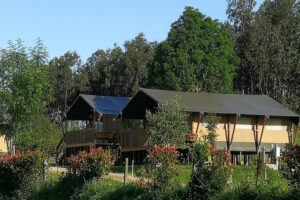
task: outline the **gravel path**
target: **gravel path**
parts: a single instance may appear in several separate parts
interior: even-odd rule
[[[123,182],[124,178],[124,174],[122,173],[113,173],[111,172],[106,175],[104,175],[105,178],[109,178]],[[60,167],[50,167],[49,170],[54,172],[65,173],[67,172],[67,168],[59,166]],[[131,177],[131,173],[129,173],[128,180],[130,182],[138,181],[139,180],[138,177],[132,176]]]

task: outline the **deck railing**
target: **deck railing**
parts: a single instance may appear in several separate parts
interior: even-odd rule
[[[68,146],[73,145],[92,145],[94,142],[96,134],[96,132],[95,128],[86,128],[86,129],[71,131],[66,133],[65,136],[64,140],[66,145]]]
[[[123,130],[121,136],[121,144],[122,148],[137,148],[147,146],[147,137],[144,129],[137,129],[135,130]]]
[[[88,128],[84,129],[67,132],[65,135],[64,141],[67,147],[76,146],[88,146],[93,145],[96,139],[114,139],[117,137],[116,133],[108,132],[99,132],[94,128]]]

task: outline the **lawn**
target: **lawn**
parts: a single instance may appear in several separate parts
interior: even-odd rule
[[[256,168],[253,166],[234,166],[232,169],[232,179],[233,185],[238,185],[242,183],[249,182],[255,183]],[[275,185],[280,185],[283,187],[287,186],[287,182],[286,179],[282,178],[282,177],[279,171],[275,170],[272,169],[267,167],[267,181],[270,182]],[[264,173],[265,171],[264,168],[261,176],[261,180],[264,180]]]
[[[183,184],[187,184],[190,179],[191,172],[192,168],[191,164],[181,164],[177,166],[178,170],[178,175],[177,173],[176,179],[180,181]],[[116,173],[124,173],[125,166],[123,165],[117,165],[119,166],[115,166],[111,167],[111,172]],[[136,175],[136,172],[140,169],[141,169],[143,165],[135,165],[134,168],[134,175]],[[132,167],[130,166],[129,165],[128,170],[129,175],[133,174],[132,173]]]
[[[147,193],[143,187],[139,187],[137,183],[131,183],[124,187],[122,181],[116,180],[109,178],[94,179],[89,181],[86,181],[69,178],[55,172],[48,171],[47,176],[47,182],[34,181],[28,185],[28,189],[24,190],[24,196],[26,193],[28,199],[36,200],[41,199],[53,199],[57,200],[70,199],[78,200],[89,199],[134,199],[139,196]],[[256,171],[254,166],[234,166],[232,169],[233,186],[237,186],[246,181],[249,180],[254,184],[255,173]],[[281,188],[287,188],[287,183],[285,179],[280,177],[280,172],[268,168],[268,185],[276,185]],[[177,166],[178,168],[178,174],[176,178],[185,186],[189,181],[192,168],[191,164],[182,164]],[[113,166],[111,171],[118,173],[122,173],[124,169],[124,166]],[[139,169],[143,165],[137,165],[135,169]],[[0,189],[0,200],[1,196],[1,186]],[[233,190],[232,192],[237,193]]]
[[[233,167],[232,168],[232,179],[233,185],[238,185],[241,183],[249,181],[255,182],[255,178],[256,170],[255,166],[235,166]],[[192,164],[181,164],[177,166],[178,170],[178,174],[176,175],[176,179],[180,181],[183,185],[185,185],[189,182],[192,168]],[[281,175],[279,171],[268,168],[267,169],[267,180],[275,184],[282,184],[286,187],[287,183],[285,179],[281,177]],[[124,173],[124,165],[120,165],[118,166],[114,166],[111,168],[111,172],[118,173]],[[135,165],[134,168],[134,175],[136,171],[142,167],[142,165]],[[131,175],[131,165],[128,170],[129,171],[129,175]],[[264,169],[262,175],[262,180],[264,180]]]

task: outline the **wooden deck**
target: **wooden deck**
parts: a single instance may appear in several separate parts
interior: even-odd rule
[[[99,140],[103,141],[107,141],[107,143],[109,146],[112,142],[112,140],[116,139],[117,135],[115,133],[109,132],[97,132],[95,128],[86,128],[86,129],[71,131],[66,133],[65,136],[64,140],[65,144],[65,147],[69,148],[70,147],[89,146],[91,146],[96,145]],[[101,143],[102,145],[106,145],[102,142]],[[101,139],[106,139],[104,140]]]

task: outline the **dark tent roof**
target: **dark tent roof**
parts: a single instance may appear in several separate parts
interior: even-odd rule
[[[184,107],[186,111],[193,112],[204,112],[208,113],[229,114],[257,115],[262,116],[282,116],[287,117],[298,118],[299,116],[295,113],[289,110],[279,103],[266,95],[250,95],[228,94],[199,93],[186,92],[170,91],[166,90],[148,89],[142,88],[132,99],[128,104],[123,110],[123,114],[129,111],[130,104],[136,103],[135,98],[140,98],[139,102],[140,101],[146,102],[146,100],[141,100],[146,98],[145,95],[148,96],[148,109],[156,103],[162,104],[168,101],[176,96],[179,96],[179,104]]]
[[[67,114],[67,119],[70,120],[84,120],[89,119],[90,115],[95,111],[102,114],[111,114],[115,115],[119,113],[128,102],[129,102],[130,98],[126,97],[101,96],[91,95],[80,94],[71,107],[68,111]]]

